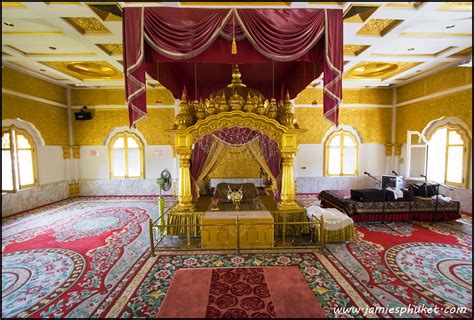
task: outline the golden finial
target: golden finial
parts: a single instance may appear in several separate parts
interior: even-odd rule
[[[231,88],[236,87],[246,87],[246,85],[242,83],[241,76],[241,74],[238,67],[238,64],[235,64],[233,68],[232,74],[232,78],[231,85],[230,83],[227,87]]]

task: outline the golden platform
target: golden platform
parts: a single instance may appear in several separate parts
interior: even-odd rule
[[[244,249],[260,248],[258,249],[270,248],[274,246],[274,219],[271,213],[267,211],[221,211],[219,212],[206,212],[202,218],[201,233],[201,242],[202,248],[211,249],[234,249],[237,247]]]

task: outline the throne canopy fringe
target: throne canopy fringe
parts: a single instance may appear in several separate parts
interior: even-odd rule
[[[338,108],[342,95],[343,42],[342,21],[342,10],[338,9],[198,9],[155,7],[125,7],[123,19],[124,67],[127,103],[129,108],[130,125],[133,126],[147,114],[145,72],[171,91],[175,98],[179,98],[183,88],[187,88],[189,98],[194,99],[206,98],[213,92],[221,89],[228,84],[233,64],[239,64],[243,82],[262,93],[267,98],[279,98],[283,100],[287,90],[292,99],[324,71],[324,115],[337,126],[338,122]],[[233,39],[236,43],[237,51],[231,50]]]

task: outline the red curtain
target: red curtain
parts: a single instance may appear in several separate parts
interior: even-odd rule
[[[342,11],[338,9],[192,9],[157,7],[137,8],[128,6],[124,11],[123,25],[124,39],[124,71],[126,75],[127,91],[127,100],[130,110],[130,122],[132,126],[146,113],[144,82],[145,71],[166,87],[178,98],[185,86],[191,99],[205,98],[214,91],[221,89],[230,82],[231,76],[232,64],[239,64],[243,82],[249,86],[258,90],[267,98],[281,98],[288,90],[292,99],[324,70],[324,110],[326,117],[337,125],[338,106],[341,98],[342,48]],[[231,41],[234,36],[237,42],[237,54],[231,54]]]

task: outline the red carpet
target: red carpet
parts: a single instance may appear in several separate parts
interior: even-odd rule
[[[289,267],[266,267],[230,268],[180,269],[176,272],[158,313],[158,318],[316,318],[327,317],[301,273],[297,266]]]

